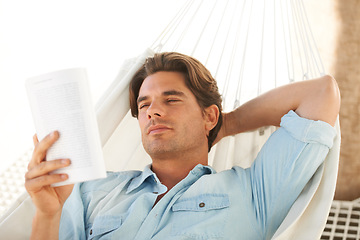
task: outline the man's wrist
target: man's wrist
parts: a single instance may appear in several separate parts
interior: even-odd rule
[[[51,214],[43,213],[39,211],[36,211],[34,218],[35,219],[42,221],[55,221],[60,219],[61,215],[61,211],[55,212],[57,213]]]
[[[230,136],[235,135],[241,132],[241,128],[240,117],[238,113],[237,114],[238,109],[235,110],[224,115],[224,135],[226,136]]]
[[[58,239],[59,232],[59,228],[61,215],[61,211],[58,212],[54,214],[48,214],[42,213],[37,211],[33,219],[32,228],[31,238],[29,239]]]

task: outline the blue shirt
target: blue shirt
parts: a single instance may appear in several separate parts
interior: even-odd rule
[[[188,176],[175,186],[154,206],[157,196],[166,192],[167,188],[159,180],[149,166],[145,167],[144,171],[133,171],[109,173],[106,179],[95,180],[75,185],[74,190],[66,202],[63,209],[60,226],[60,239],[115,239],[136,240],[157,239],[161,240],[184,239],[224,239],[228,240],[235,239],[270,239],[285,217],[294,202],[308,181],[325,158],[332,145],[336,132],[334,128],[325,122],[308,120],[300,117],[291,111],[282,118],[280,128],[272,134],[261,150],[250,168],[244,169],[236,166],[231,169],[217,173],[209,166],[198,165],[189,172]]]

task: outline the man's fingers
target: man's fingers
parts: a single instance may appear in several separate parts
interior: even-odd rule
[[[34,143],[38,142],[37,143],[35,146],[31,161],[30,162],[28,166],[28,169],[30,169],[44,160],[46,155],[46,151],[52,146],[59,137],[59,133],[56,131],[54,131],[46,136],[44,139],[39,142],[38,141],[37,136],[34,136],[33,141],[34,139]]]
[[[34,146],[35,147],[39,142],[37,135],[38,134],[34,134],[33,138],[33,142]]]
[[[54,131],[49,134],[40,142],[39,143],[35,148],[34,152],[37,152],[46,153],[46,152],[55,142],[59,137],[59,135],[58,131]]]
[[[26,180],[25,183],[25,187],[29,193],[38,191],[42,188],[46,186],[48,186],[52,184],[64,181],[69,178],[67,174],[52,174],[50,175],[45,175],[32,179]]]
[[[53,171],[58,169],[63,168],[70,165],[70,160],[68,159],[60,159],[58,160],[46,161],[39,163],[41,164],[36,165],[32,168],[25,174],[25,178],[26,180],[36,178],[49,173]]]

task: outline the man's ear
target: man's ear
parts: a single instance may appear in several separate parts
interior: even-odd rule
[[[217,125],[220,113],[219,110],[219,108],[214,104],[210,106],[206,108],[205,108],[204,112],[205,126],[205,130],[207,131],[207,135],[209,135],[209,132]]]

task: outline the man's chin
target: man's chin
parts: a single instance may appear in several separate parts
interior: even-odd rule
[[[152,159],[157,158],[167,158],[172,157],[177,153],[177,149],[164,145],[165,144],[155,145],[154,144],[151,146],[144,147],[146,152],[149,154]]]

